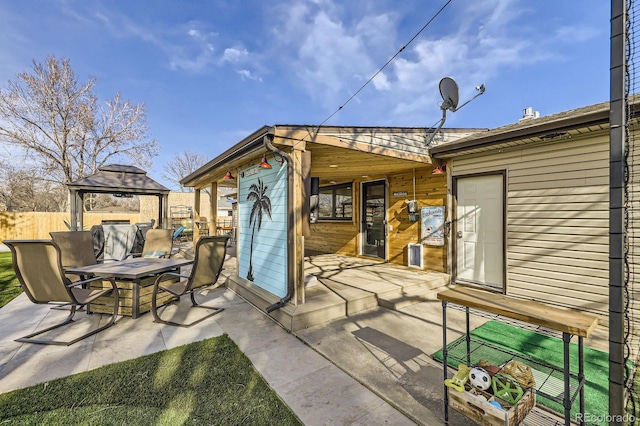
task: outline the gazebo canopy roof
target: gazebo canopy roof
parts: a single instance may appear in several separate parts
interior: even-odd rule
[[[161,195],[168,194],[170,190],[147,176],[145,171],[134,166],[113,164],[111,165],[100,167],[98,172],[90,176],[78,180],[67,185],[70,191],[76,191],[82,193],[105,193],[120,194],[143,195]]]

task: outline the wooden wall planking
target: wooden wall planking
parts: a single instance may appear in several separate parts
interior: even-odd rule
[[[418,243],[420,238],[420,221],[410,222],[405,200],[417,200],[419,209],[424,206],[434,206],[445,205],[446,195],[446,175],[431,175],[431,166],[418,168],[414,171],[391,174],[379,178],[388,180],[388,188],[387,220],[388,224],[387,241],[387,256],[390,263],[408,266],[407,244],[412,243]],[[359,256],[360,190],[361,180],[354,180],[353,184],[354,210],[354,220],[349,222],[335,221],[322,221],[311,225],[311,236],[305,239],[305,248],[309,250],[326,253],[336,253],[351,256]],[[447,273],[447,258],[445,246],[441,247],[424,245],[424,268]],[[408,195],[392,195],[404,192]]]

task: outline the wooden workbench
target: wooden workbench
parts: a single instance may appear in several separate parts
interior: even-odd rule
[[[570,381],[569,344],[572,336],[578,336],[578,347],[579,367],[577,376],[580,407],[581,418],[585,419],[584,396],[584,372],[583,339],[589,336],[598,324],[598,318],[595,316],[546,305],[537,302],[519,299],[501,294],[467,287],[460,286],[437,293],[437,298],[442,300],[443,314],[443,358],[444,378],[447,379],[447,349],[446,326],[446,311],[447,303],[451,303],[465,307],[466,319],[467,365],[470,361],[469,354],[470,343],[469,328],[469,309],[471,308],[528,323],[534,325],[561,332],[564,346],[564,390],[562,402],[565,412],[565,424],[569,426],[571,419],[570,412],[572,404]],[[448,420],[448,388],[444,385],[444,408],[445,420]]]

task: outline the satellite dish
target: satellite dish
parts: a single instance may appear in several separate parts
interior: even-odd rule
[[[459,97],[459,91],[457,83],[451,77],[443,77],[439,83],[440,93],[443,99],[443,103],[439,106],[442,111],[442,117],[437,128],[433,130],[429,129],[428,132],[430,134],[426,143],[427,147],[429,147],[435,136],[445,123],[446,119],[446,111],[449,110],[455,112],[463,107],[476,98],[484,93],[486,89],[484,83],[480,86],[476,86],[476,89],[479,93],[458,107]]]
[[[449,77],[445,77],[441,79],[439,86],[440,92],[444,102],[441,109],[449,109],[455,112],[459,101],[459,91],[458,86],[455,80]]]

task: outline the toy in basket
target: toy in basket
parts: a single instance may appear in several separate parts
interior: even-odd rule
[[[521,362],[515,360],[511,360],[504,365],[503,369],[504,373],[505,373],[512,377],[524,388],[531,388],[535,386],[535,382],[531,368],[527,365]]]
[[[470,370],[469,375],[469,381],[471,385],[478,389],[482,390],[486,390],[490,388],[492,381],[491,377],[488,372],[484,369],[479,367],[475,367]]]
[[[489,361],[484,359],[480,359],[477,364],[477,367],[480,367],[487,371],[492,378],[494,375],[502,370],[502,368],[493,364]]]
[[[464,364],[460,364],[458,371],[451,379],[447,379],[443,382],[446,386],[454,389],[460,392],[466,391],[464,387],[467,382],[469,378],[469,374],[470,368]]]
[[[472,369],[461,363],[458,373],[451,379],[445,382],[448,387],[458,390],[461,385],[465,392],[449,392],[449,405],[453,408],[482,426],[519,425],[535,405],[535,393],[533,375],[527,374],[532,371],[528,366],[517,361],[511,361],[506,364],[497,366],[486,360],[481,360]],[[508,374],[507,370],[516,374],[517,378]]]
[[[513,405],[517,404],[523,395],[523,390],[519,383],[515,379],[508,375],[503,373],[496,373],[491,380],[491,387],[495,396]]]

